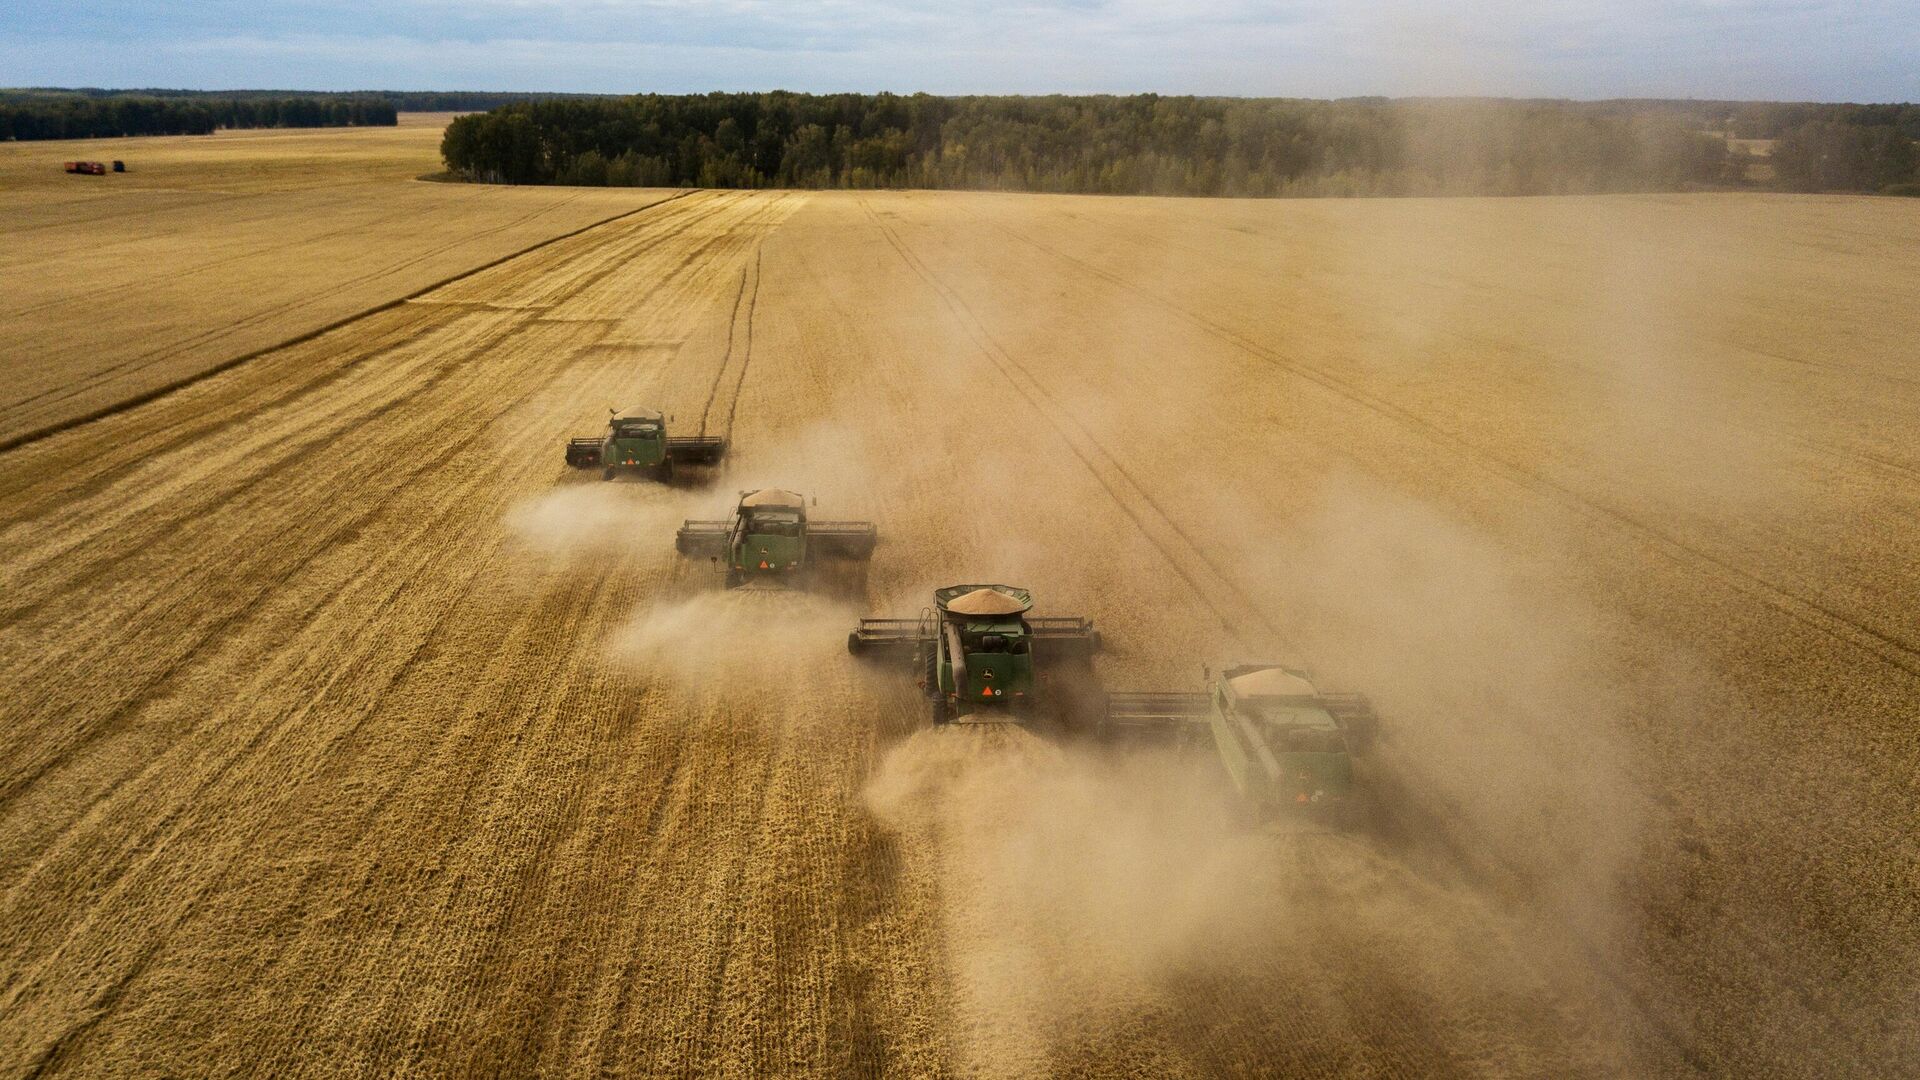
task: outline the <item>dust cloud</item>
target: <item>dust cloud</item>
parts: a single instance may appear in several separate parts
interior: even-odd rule
[[[663,486],[597,482],[565,485],[514,505],[505,517],[506,530],[524,549],[561,562],[600,557],[629,550],[637,543],[671,552],[672,536],[693,507],[692,499]]]
[[[850,606],[829,598],[776,586],[723,589],[716,574],[711,581],[688,581],[688,595],[666,599],[636,611],[608,643],[609,654],[650,681],[665,682],[686,692],[742,698],[763,695],[775,699],[792,694],[796,688],[837,684],[846,677],[845,637],[860,615]],[[709,574],[703,564],[691,572],[705,578]]]
[[[1442,801],[1468,811],[1481,830],[1514,841],[1579,821],[1578,861],[1585,866],[1619,846],[1613,837],[1631,834],[1633,818],[1621,781],[1631,770],[1616,737],[1617,720],[1637,703],[1624,694],[1606,666],[1611,628],[1594,607],[1485,538],[1470,522],[1444,514],[1422,501],[1349,474],[1323,486],[1305,512],[1265,547],[1269,557],[1244,564],[1261,568],[1250,587],[1298,628],[1312,658],[1326,657],[1332,682],[1366,690],[1392,719],[1383,741],[1390,756]]]
[[[1095,1060],[1121,1071],[1167,1074],[1192,1069],[1194,1048],[1181,1040],[1215,1025],[1208,1053],[1250,1053],[1271,1065],[1302,1031],[1342,1031],[1358,1048],[1351,1072],[1369,1055],[1416,1042],[1420,1053],[1549,1072],[1588,1071],[1619,1054],[1620,1037],[1590,1001],[1537,968],[1531,928],[1467,881],[1417,871],[1377,838],[1286,821],[1255,829],[1237,825],[1196,763],[1158,755],[1102,755],[1009,725],[956,725],[917,732],[890,750],[866,790],[867,807],[937,881],[945,956],[954,989],[953,1042],[964,1072],[1001,1076],[1043,1075]],[[1464,1016],[1482,1022],[1420,1031],[1418,1016]],[[1350,1000],[1354,987],[1409,1011],[1403,1016]],[[1278,1032],[1263,1002],[1285,1001]]]
[[[1098,748],[1001,724],[922,729],[883,752],[865,792],[865,807],[937,886],[942,950],[954,994],[954,1043],[968,1072],[1034,1076],[1067,1067],[1103,1045],[1138,1070],[1161,1071],[1194,1055],[1142,1030],[1183,1010],[1181,988],[1242,984],[1222,997],[1258,1001],[1263,986],[1304,1012],[1303,1028],[1345,1030],[1359,1043],[1439,1042],[1454,1059],[1550,1073],[1619,1067],[1629,1038],[1606,974],[1633,908],[1614,893],[1640,845],[1641,800],[1617,730],[1624,713],[1645,707],[1604,666],[1613,627],[1543,567],[1490,539],[1516,526],[1453,516],[1381,479],[1320,460],[1274,467],[1296,495],[1280,502],[1191,483],[1169,504],[1185,529],[1225,554],[1234,584],[1283,636],[1258,656],[1176,651],[1189,680],[1203,662],[1278,660],[1310,666],[1325,689],[1365,691],[1380,705],[1385,733],[1371,764],[1384,827],[1349,835],[1291,826],[1251,830],[1228,812],[1221,779],[1196,762]],[[1129,586],[1143,567],[1092,568],[1065,560],[1052,522],[1019,523],[1010,508],[1032,505],[1030,448],[962,426],[934,430],[912,452],[942,463],[939,481],[895,464],[901,447],[864,413],[884,405],[845,393],[802,423],[739,450],[728,472],[817,497],[816,518],[868,518],[910,556],[880,560],[881,588],[859,605],[787,590],[720,590],[701,565],[680,571],[679,590],[634,613],[608,651],[642,676],[700,696],[777,702],[796,684],[863,676],[841,647],[862,614],[913,615],[936,586],[974,579],[1032,584],[1045,610],[1110,581]],[[560,548],[631,525],[663,537],[681,516],[725,517],[735,493],[710,491],[643,506],[597,504],[598,487],[551,497],[516,514],[517,531]],[[1175,364],[1157,382],[1155,408],[1168,426],[1197,428],[1244,374]],[[1094,433],[1127,429],[1130,414],[1120,389],[1083,383],[1050,393],[1046,408]],[[1381,994],[1430,1017],[1472,1017],[1481,1023],[1450,1031],[1377,1030],[1331,987]],[[1120,307],[1092,345],[1122,355],[1168,333],[1158,314]],[[983,368],[978,358],[923,369],[959,402]],[[1077,538],[1090,549],[1138,551],[1131,534]],[[879,731],[925,724],[875,716]],[[1170,652],[1166,635],[1139,650]]]
[[[1368,763],[1382,818],[1377,829],[1337,834],[1289,823],[1251,830],[1226,810],[1223,778],[1189,763],[1043,738],[1020,728],[956,726],[917,733],[887,752],[866,791],[869,809],[938,880],[961,1050],[970,1070],[1002,1075],[1038,1075],[1127,1046],[1129,1068],[1156,1072],[1194,1057],[1151,1033],[1185,1007],[1182,991],[1236,983],[1233,995],[1298,1002],[1305,1029],[1346,1031],[1359,1044],[1433,1043],[1457,1060],[1524,1073],[1613,1071],[1630,1059],[1633,1021],[1610,981],[1634,908],[1615,893],[1639,851],[1643,805],[1620,731],[1622,717],[1649,704],[1623,691],[1607,664],[1614,627],[1553,572],[1492,539],[1524,524],[1459,517],[1312,446],[1312,458],[1276,457],[1269,479],[1287,498],[1210,488],[1201,469],[1157,492],[1185,536],[1206,538],[1207,564],[1166,535],[1176,567],[1206,578],[1212,565],[1266,625],[1237,627],[1241,656],[1183,650],[1221,647],[1178,626],[1209,621],[1196,611],[1149,620],[1135,658],[1098,662],[1114,689],[1198,689],[1197,682],[1131,681],[1170,662],[1193,681],[1202,663],[1275,660],[1311,667],[1323,689],[1364,691],[1379,705],[1385,735]],[[1098,580],[1095,569],[1031,541],[1035,529],[985,529],[956,516],[957,547],[998,579],[1034,583],[1045,606]],[[1177,350],[1155,372],[1153,430],[1208,431],[1245,372],[1179,364]],[[977,506],[1002,498],[1029,503],[1031,464],[994,446],[935,447],[929,452],[951,462],[952,486]],[[1048,407],[1078,432],[1130,431],[1138,422],[1128,382],[1069,384],[1049,393]],[[1160,314],[1116,303],[1089,328],[1088,348],[1123,360],[1180,340]],[[1425,1016],[1478,1019],[1416,1034],[1354,1010],[1353,987]],[[1149,487],[1159,464],[1131,459],[1110,477],[1123,497],[1136,474]],[[1168,566],[1127,560],[1113,572],[1123,589]],[[1082,537],[1089,550],[1139,550],[1130,535]],[[917,576],[901,596],[924,603],[925,589],[962,577],[949,569],[941,582]],[[1184,1015],[1167,1028],[1195,1030]]]
[[[1644,910],[1628,884],[1638,869],[1654,813],[1628,731],[1649,715],[1685,722],[1678,696],[1689,683],[1688,658],[1676,653],[1663,671],[1618,671],[1620,625],[1579,592],[1553,560],[1493,542],[1489,523],[1443,512],[1430,503],[1351,472],[1334,474],[1306,496],[1297,512],[1264,537],[1239,535],[1240,565],[1262,568],[1248,588],[1298,636],[1301,652],[1324,687],[1365,691],[1382,716],[1382,734],[1369,762],[1383,817],[1383,855],[1460,899],[1472,922],[1511,941],[1510,963],[1564,1002],[1592,1043],[1592,1062],[1610,1070],[1625,1067],[1646,1049],[1642,1000],[1628,999],[1622,989]],[[1554,533],[1508,508],[1500,524],[1509,534]]]
[[[844,638],[861,614],[838,587],[858,580],[858,570],[822,569],[815,593],[771,583],[726,590],[720,564],[679,554],[673,545],[676,531],[686,519],[728,520],[738,493],[662,486],[597,482],[564,487],[519,504],[508,513],[506,525],[530,571],[519,583],[534,594],[564,594],[581,576],[598,580],[608,560],[661,569],[661,585],[630,599],[631,609],[611,625],[600,646],[608,658],[648,681],[711,699],[746,700],[819,680],[825,671],[844,678]]]
[[[1221,805],[1207,801],[1167,763],[1134,762],[1125,772],[1010,724],[960,725],[919,731],[890,750],[866,791],[868,806],[882,825],[900,835],[914,857],[927,861],[939,881],[946,952],[958,1000],[958,1039],[970,1069],[1001,1076],[1047,1073],[1062,1039],[1118,1030],[1154,1002],[1157,981],[1190,954],[1192,937],[1240,904],[1258,902],[1233,859]]]
[[[857,404],[850,401],[765,445],[741,449],[732,471],[734,475],[755,477],[754,487],[785,487],[819,500],[810,512],[814,517],[839,519],[869,514],[869,508],[859,505],[862,494],[887,458],[886,440],[857,425]]]

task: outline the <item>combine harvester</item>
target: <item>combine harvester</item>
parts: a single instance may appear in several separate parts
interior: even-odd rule
[[[676,549],[683,555],[725,560],[725,586],[731,589],[751,582],[768,581],[810,587],[823,560],[858,561],[864,568],[878,541],[874,523],[858,521],[809,521],[806,499],[798,493],[774,488],[742,492],[732,520],[686,520],[676,535]]]
[[[1235,801],[1250,820],[1267,823],[1290,815],[1302,815],[1344,827],[1359,823],[1367,813],[1356,762],[1370,745],[1377,728],[1377,716],[1364,695],[1321,693],[1305,672],[1273,664],[1247,664],[1222,670],[1206,693],[1110,693],[1101,733],[1110,740],[1147,742],[1189,749],[1211,748],[1232,786]]]
[[[916,619],[863,619],[847,640],[848,651],[857,656],[874,655],[911,662],[931,703],[934,722],[1023,722],[1045,714],[1064,721],[1074,705],[1069,687],[1054,686],[1057,666],[1069,665],[1082,674],[1102,643],[1090,620],[1079,617],[1029,617],[1032,598],[1026,589],[1003,585],[964,584],[935,590],[933,606]]]
[[[577,468],[602,468],[602,480],[611,480],[617,472],[640,473],[662,481],[672,480],[676,464],[712,465],[726,453],[726,439],[716,436],[667,437],[666,420],[659,412],[642,409],[630,409],[622,411],[611,410],[607,432],[599,437],[572,438],[568,441],[565,458],[568,465]]]

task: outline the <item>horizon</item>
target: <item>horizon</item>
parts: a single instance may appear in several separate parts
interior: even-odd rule
[[[1903,102],[1920,98],[1920,23],[1907,3],[1884,0],[1694,0],[1676,5],[1640,0],[1623,5],[1477,0],[1438,7],[1402,0],[1350,6],[1333,0],[1193,0],[1174,8],[1132,0],[978,0],[956,4],[862,0],[468,0],[404,0],[383,10],[375,32],[362,12],[333,0],[263,9],[229,0],[182,7],[149,0],[83,4],[22,0],[0,37],[0,64],[22,85],[156,88],[192,84],[215,91],[293,82],[318,93],[410,84],[428,92],[595,94],[700,93],[725,84],[756,93],[780,86],[810,93],[924,92],[941,96],[1157,93],[1170,96],[1341,99],[1358,97],[1837,102]]]
[[[528,97],[567,97],[702,96],[710,94],[789,94],[820,97],[844,94],[909,97],[920,95],[948,98],[975,97],[1154,97],[1260,101],[1362,102],[1478,102],[1602,104],[1644,103],[1897,106],[1920,104],[1920,99],[1829,99],[1688,97],[1581,97],[1524,95],[1410,95],[1359,94],[1335,96],[1243,94],[1172,93],[1152,90],[1075,92],[1062,91],[949,93],[920,90],[796,90],[785,87],[746,89],[594,91],[478,89],[471,87],[355,87],[343,89],[317,89],[309,87],[231,86],[204,87],[172,86],[33,85],[0,87],[0,93],[209,94],[306,95],[514,95]]]

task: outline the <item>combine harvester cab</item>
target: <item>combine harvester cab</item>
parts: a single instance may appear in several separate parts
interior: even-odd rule
[[[910,660],[932,705],[934,722],[1025,722],[1047,709],[1058,713],[1060,704],[1049,691],[1050,668],[1063,664],[1086,664],[1102,643],[1090,620],[1078,617],[1030,617],[1030,592],[1014,586],[968,584],[936,589],[934,607],[917,619],[864,619],[848,638],[848,650],[856,656],[873,655]]]
[[[1109,695],[1102,734],[1110,740],[1210,749],[1217,757],[1237,803],[1250,819],[1264,823],[1298,815],[1348,827],[1366,817],[1364,783],[1355,765],[1369,747],[1377,728],[1377,716],[1363,695],[1320,693],[1306,672],[1274,664],[1248,664],[1225,669],[1205,693],[1117,693]]]
[[[677,465],[712,465],[725,454],[726,440],[716,436],[668,437],[667,432],[668,419],[658,412],[644,409],[612,410],[606,433],[598,438],[573,438],[568,441],[565,457],[567,465],[577,468],[602,468],[602,480],[611,480],[618,472],[637,473],[664,481],[672,479]]]
[[[732,520],[686,520],[676,536],[676,549],[684,555],[725,561],[725,585],[730,588],[761,581],[810,585],[823,560],[866,562],[877,544],[877,528],[869,521],[809,521],[805,496],[777,488],[742,492]]]

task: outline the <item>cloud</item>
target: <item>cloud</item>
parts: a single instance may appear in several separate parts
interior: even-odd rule
[[[968,92],[1159,92],[1299,96],[1496,94],[1522,96],[1678,96],[1887,100],[1920,97],[1920,25],[1906,0],[1840,4],[1816,0],[1631,0],[1625,3],[1489,0],[1466,3],[1208,0],[1161,4],[1138,0],[792,0],[395,0],[370,22],[363,5],[332,1],[267,7],[224,0],[186,5],[145,0],[109,4],[19,0],[0,35],[0,56],[12,82],[34,84],[538,89],[612,92],[764,89]]]

